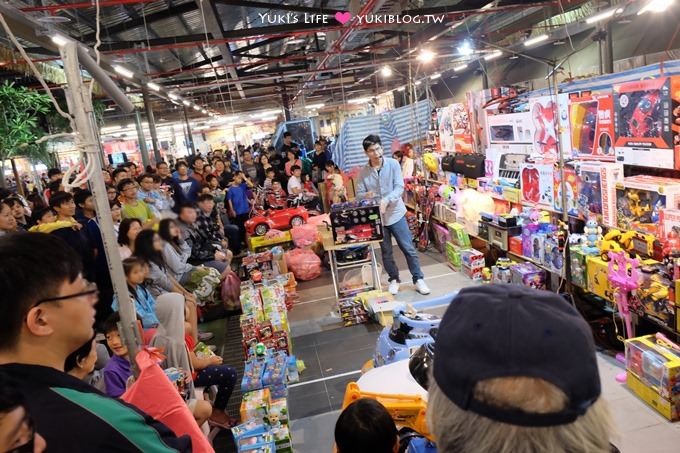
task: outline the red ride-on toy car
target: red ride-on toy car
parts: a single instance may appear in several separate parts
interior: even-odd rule
[[[294,207],[285,209],[276,210],[258,211],[255,215],[245,222],[246,231],[249,235],[264,236],[269,229],[277,229],[281,230],[290,228],[301,225],[307,222],[309,215],[307,211],[304,207]]]

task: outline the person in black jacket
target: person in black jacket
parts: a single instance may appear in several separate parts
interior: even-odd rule
[[[25,404],[33,427],[45,440],[51,452],[191,452],[191,439],[187,436],[178,437],[164,425],[132,406],[122,401],[108,397],[86,383],[63,372],[66,358],[86,341],[92,338],[97,290],[96,286],[84,279],[82,263],[77,253],[62,240],[54,236],[41,233],[7,235],[0,239],[0,294],[11,295],[0,299],[0,371],[12,375],[26,399]]]
[[[228,267],[228,257],[220,243],[208,236],[207,232],[202,231],[198,228],[196,223],[198,215],[196,208],[190,204],[185,204],[180,207],[178,217],[178,221],[182,234],[182,238],[191,248],[191,255],[188,262],[195,265],[203,265],[215,268],[222,274]]]
[[[161,180],[161,185],[167,187],[170,191],[174,203],[172,211],[176,213],[180,205],[186,202],[183,191],[182,191],[177,182],[172,176],[169,165],[164,162],[157,163],[157,173]]]

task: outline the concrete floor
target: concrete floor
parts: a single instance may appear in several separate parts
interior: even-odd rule
[[[374,324],[367,324],[346,328],[341,327],[338,319],[333,313],[335,298],[330,274],[326,272],[313,282],[302,282],[299,286],[300,301],[289,314],[293,333],[295,354],[306,362],[307,370],[301,374],[301,382],[290,387],[289,404],[295,453],[315,453],[332,451],[334,425],[341,407],[346,384],[358,379],[361,366],[372,357],[380,327]],[[615,381],[615,376],[622,371],[622,365],[604,354],[598,355],[604,397],[609,404],[617,430],[612,442],[624,453],[668,453],[680,451],[680,424],[668,422],[622,385]],[[421,265],[434,297],[475,283],[460,274],[452,272],[437,252],[421,254]],[[408,302],[425,298],[415,292],[411,283],[404,283],[398,300]],[[395,252],[400,269],[407,269],[399,252]],[[411,281],[407,271],[402,271],[401,281]],[[441,313],[443,309],[433,311]]]

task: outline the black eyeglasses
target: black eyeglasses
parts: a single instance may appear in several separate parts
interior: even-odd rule
[[[26,433],[22,434],[22,439],[26,442],[19,446],[6,451],[4,453],[34,453],[35,429],[33,421],[27,413],[22,422],[26,427]]]
[[[78,298],[97,295],[100,294],[96,283],[88,282],[85,290],[78,293],[62,296],[42,299],[38,301],[34,304],[34,307],[43,303],[59,301]]]

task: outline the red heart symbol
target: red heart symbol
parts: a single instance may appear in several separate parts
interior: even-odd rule
[[[344,25],[345,24],[351,19],[351,13],[349,12],[336,12],[335,17],[335,19],[339,22]]]

